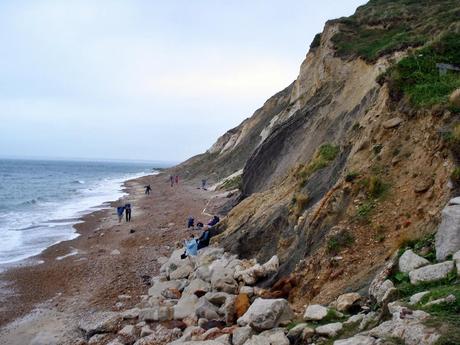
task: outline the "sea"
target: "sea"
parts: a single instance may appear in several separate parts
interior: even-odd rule
[[[35,256],[50,246],[62,241],[74,239],[78,236],[74,228],[81,216],[94,211],[110,207],[108,202],[116,200],[124,195],[122,186],[125,181],[134,178],[156,173],[156,168],[162,168],[161,164],[146,163],[40,160],[0,159],[0,265],[14,263]]]

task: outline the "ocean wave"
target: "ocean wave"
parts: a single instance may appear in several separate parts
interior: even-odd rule
[[[74,180],[70,183],[75,184],[85,184],[85,181],[83,180]]]

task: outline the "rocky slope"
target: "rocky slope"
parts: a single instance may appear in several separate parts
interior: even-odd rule
[[[435,231],[443,208],[456,189],[456,181],[451,176],[456,170],[456,132],[459,110],[449,95],[460,86],[459,74],[452,72],[440,77],[435,63],[460,64],[460,4],[456,1],[373,0],[358,9],[355,15],[328,22],[322,33],[315,38],[294,83],[268,100],[253,116],[221,137],[209,151],[182,164],[175,169],[191,180],[205,176],[227,188],[239,187],[240,197],[218,229],[221,234],[214,240],[227,250],[244,258],[257,258],[264,262],[274,255],[280,258],[281,268],[278,275],[270,280],[267,285],[292,273],[299,285],[291,291],[290,300],[299,304],[311,301],[327,302],[349,289],[364,291],[375,273],[391,255],[408,240],[420,238]]]

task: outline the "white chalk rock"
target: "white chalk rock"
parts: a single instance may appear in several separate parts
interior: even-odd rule
[[[416,269],[430,264],[430,263],[427,259],[423,258],[416,254],[411,250],[409,249],[404,252],[399,259],[399,269],[401,272],[408,273]]]
[[[422,267],[410,272],[409,276],[411,284],[415,284],[427,282],[432,282],[440,280],[446,278],[450,272],[454,269],[454,265],[453,261],[447,261],[440,263],[436,264]]]

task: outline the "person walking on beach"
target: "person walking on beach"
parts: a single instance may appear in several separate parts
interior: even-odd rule
[[[120,206],[118,207],[117,208],[117,213],[119,221],[119,223],[120,223],[123,217],[123,214],[125,210],[125,207],[124,206]]]
[[[206,179],[202,179],[202,189],[205,190],[206,190]]]
[[[124,207],[126,215],[126,222],[130,222],[131,220],[131,205],[130,203],[126,203]]]
[[[175,177],[175,183],[178,184],[179,182],[179,177],[177,174]]]
[[[170,182],[172,188],[174,184],[174,179],[173,175],[170,175]]]
[[[145,194],[149,195],[151,190],[151,186],[150,185],[146,185],[148,186],[145,186]]]

